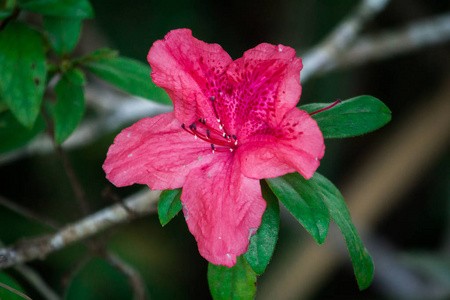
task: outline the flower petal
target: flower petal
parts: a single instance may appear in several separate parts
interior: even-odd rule
[[[159,40],[154,43],[149,52],[147,58],[152,68],[152,72],[151,76],[155,84],[165,89],[173,101],[174,105],[175,116],[183,123],[190,124],[199,118],[216,119],[211,103],[210,97],[217,93],[217,89],[221,78],[229,65],[232,61],[229,55],[217,44],[208,44],[193,37],[190,29],[173,30],[166,35],[164,40]]]
[[[262,197],[259,180],[247,178],[241,174],[238,160],[234,159],[234,155],[227,153],[216,153],[215,159],[212,164],[191,171],[184,186],[181,198],[183,204],[185,217],[190,231],[196,238],[200,254],[213,264],[231,267],[236,263],[236,257],[246,252],[248,247],[250,238],[256,231],[260,224],[262,215],[265,209],[266,203]]]
[[[295,57],[295,52],[292,48],[281,45],[277,46],[263,43],[246,52],[243,57],[230,64],[226,74],[231,87],[224,89],[224,94],[217,100],[217,110],[220,117],[227,126],[229,132],[236,135],[240,140],[244,139],[266,123],[272,126],[277,126],[281,121],[286,113],[294,107],[300,98],[301,90],[300,80],[301,60]]]
[[[304,111],[295,108],[288,112],[278,128],[266,130],[267,135],[255,135],[243,145],[238,150],[236,154],[240,160],[242,173],[246,176],[257,179],[268,178],[273,178],[296,171],[303,175],[307,179],[311,178],[320,164],[319,160],[323,157],[325,148],[322,134],[316,122]]]
[[[174,113],[170,112],[151,118],[146,118],[125,129],[115,138],[114,143],[109,149],[103,168],[107,174],[106,178],[119,187],[134,184],[146,184],[153,190],[174,189],[183,186],[187,176],[191,170],[210,163],[213,156],[209,144],[194,139],[194,136],[182,130],[180,122],[174,117]]]

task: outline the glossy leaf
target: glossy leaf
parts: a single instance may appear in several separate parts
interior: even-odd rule
[[[85,107],[85,100],[82,86],[85,82],[84,74],[79,69],[73,69],[66,73],[57,83],[54,90],[57,96],[57,102],[52,109],[53,113],[55,134],[55,142],[59,145],[67,139],[79,124],[83,116]]]
[[[158,213],[161,224],[164,226],[174,217],[175,217],[182,208],[180,197],[181,197],[182,189],[167,190],[163,191],[160,196],[158,204]]]
[[[10,22],[0,34],[0,94],[4,102],[10,109],[17,119],[25,126],[31,128],[38,116],[43,95],[46,73],[45,58],[42,39],[41,35],[36,31],[31,29],[22,23],[14,22]]]
[[[273,254],[278,237],[280,216],[280,212],[278,199],[276,197],[270,189],[265,181],[261,181],[261,188],[263,197],[266,201],[267,204],[266,209],[262,217],[261,224],[256,233],[251,239],[248,251],[244,255],[248,263],[257,274],[260,275],[264,272]]]
[[[17,282],[17,281],[4,272],[0,272],[0,299],[11,300],[23,300],[24,298],[18,294],[16,293],[18,292],[24,294],[24,290],[23,289]]]
[[[337,225],[344,236],[351,258],[356,278],[360,289],[362,290],[367,288],[370,284],[372,282],[374,269],[372,258],[363,244],[351,219],[351,217],[343,197],[337,188],[326,178],[316,172],[314,176],[310,180],[321,192],[324,197],[324,200],[329,209],[332,218]]]
[[[58,55],[69,54],[71,53],[77,44],[81,33],[82,20],[78,18],[67,18],[61,17],[45,16],[43,19],[44,28],[48,35],[52,48]]]
[[[371,132],[382,127],[391,120],[391,112],[385,104],[376,98],[371,96],[359,96],[342,102],[331,108],[313,115],[311,117],[316,120],[323,134],[324,138],[342,138],[356,136]],[[298,107],[302,110],[311,113],[331,105],[333,103],[314,103]]]
[[[0,153],[4,153],[19,148],[27,143],[40,133],[45,129],[45,122],[40,115],[32,129],[27,128],[20,124],[10,111],[5,111],[0,113]]]
[[[92,7],[88,0],[18,0],[19,7],[24,10],[29,11],[36,12],[48,16],[70,17],[75,18],[90,18],[94,15]]]
[[[157,87],[152,81],[150,77],[151,70],[149,66],[133,59],[123,57],[119,57],[114,59],[103,59],[86,63],[85,65],[87,69],[99,77],[119,88],[131,94],[164,104],[171,105],[172,103],[166,92],[161,88]]]
[[[217,266],[209,263],[208,268],[208,280],[209,286],[213,299],[218,300],[227,300],[231,299],[240,300],[253,299],[256,292],[256,274],[253,270],[247,263],[244,257],[242,255],[237,258],[236,265],[231,268],[224,266]]]
[[[330,214],[328,208],[324,202],[319,190],[308,180],[304,179],[299,173],[292,173],[276,178],[266,179],[270,187],[279,200],[281,201],[288,210],[303,226],[313,237],[319,244],[323,243],[327,235],[330,221]]]

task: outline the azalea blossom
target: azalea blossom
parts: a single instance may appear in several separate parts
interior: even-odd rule
[[[305,112],[295,107],[301,95],[300,74],[302,64],[292,48],[281,45],[261,44],[245,52],[242,58],[233,61],[227,53],[217,44],[208,44],[194,38],[188,28],[170,31],[164,39],[155,42],[148,53],[148,60],[152,69],[151,77],[156,85],[161,87],[167,92],[174,104],[174,111],[151,118],[145,118],[120,133],[109,150],[103,167],[109,180],[119,187],[135,184],[146,184],[153,190],[175,189],[183,187],[181,197],[184,215],[190,231],[195,237],[201,255],[213,264],[231,267],[236,263],[236,257],[247,251],[250,239],[260,225],[266,205],[261,193],[259,179],[276,177],[297,171],[307,179],[312,177],[324,153],[323,137],[316,122]]]

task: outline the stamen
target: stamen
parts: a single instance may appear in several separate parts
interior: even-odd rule
[[[209,139],[210,137],[210,130],[208,129],[206,129],[206,134]]]
[[[209,96],[209,100],[214,101],[215,101],[216,97],[215,96],[211,96],[210,98]]]
[[[324,108],[308,114],[310,115],[310,116],[318,113],[329,109],[342,102],[339,98],[338,100],[334,102],[334,103],[329,106]]]
[[[236,135],[232,135],[233,139],[236,140],[237,140],[237,139]]]

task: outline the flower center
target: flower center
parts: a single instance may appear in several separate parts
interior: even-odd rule
[[[210,143],[211,148],[213,153],[217,151],[218,152],[232,152],[238,148],[238,141],[236,135],[230,135],[227,131],[224,125],[219,118],[215,104],[216,96],[212,96],[208,98],[211,102],[217,122],[219,123],[219,130],[218,130],[207,124],[207,120],[201,118],[190,125],[187,128],[184,123],[181,126],[185,131],[193,135],[195,139],[199,138],[200,139]]]
[[[200,119],[187,127],[184,123],[181,126],[185,131],[193,135],[195,139],[199,138],[200,139],[209,143],[210,143],[213,154],[215,151],[220,152],[225,152],[229,151],[232,152],[238,148],[238,141],[236,135],[228,135],[223,125],[218,126],[222,131],[216,129],[212,127],[207,124],[206,119]],[[218,120],[220,124],[220,120],[218,119]]]

